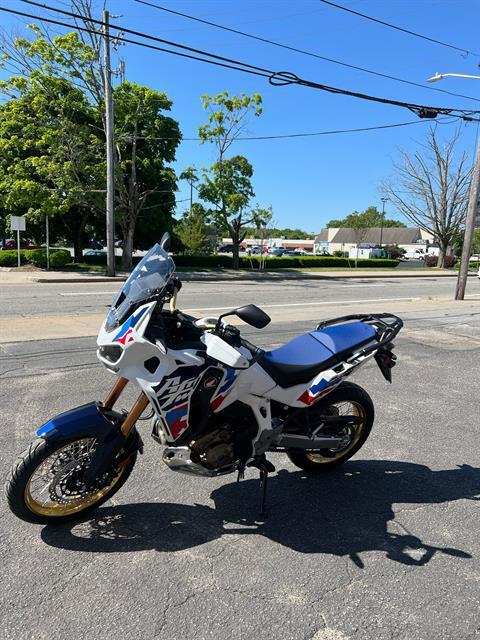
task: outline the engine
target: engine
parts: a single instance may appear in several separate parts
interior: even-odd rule
[[[235,431],[226,425],[224,425],[219,428],[214,430],[191,442],[190,447],[192,453],[191,459],[204,467],[211,470],[216,470],[231,464],[235,462],[238,457],[235,446]]]

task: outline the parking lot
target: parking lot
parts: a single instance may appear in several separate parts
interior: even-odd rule
[[[477,282],[470,284],[470,302],[445,305],[428,301],[433,291],[452,292],[453,278],[437,283],[428,280],[405,284],[381,282],[269,284],[217,285],[185,285],[185,306],[192,308],[220,308],[249,301],[269,306],[275,321],[261,333],[248,329],[248,338],[266,346],[278,344],[311,327],[314,319],[357,311],[399,311],[407,325],[396,341],[398,360],[390,387],[371,363],[353,378],[370,392],[376,407],[376,423],[366,447],[340,470],[324,477],[312,477],[295,468],[282,453],[269,456],[276,468],[269,486],[269,512],[266,521],[259,518],[259,480],[252,469],[238,485],[234,476],[206,479],[173,474],[161,461],[161,447],[149,438],[149,423],[139,424],[146,448],[126,486],[92,518],[74,526],[55,528],[30,525],[15,519],[0,502],[1,542],[0,629],[5,640],[121,637],[125,639],[201,638],[323,640],[413,638],[466,640],[480,635],[479,593],[480,573],[478,526],[480,490],[480,461],[477,448],[480,335]],[[0,345],[0,399],[3,412],[0,460],[5,475],[16,454],[28,445],[36,426],[60,411],[105,395],[113,379],[96,363],[94,336],[44,340],[30,339]],[[113,296],[98,285],[76,285],[69,297],[67,286],[30,285],[11,290],[7,312],[13,323],[26,314],[48,323],[50,315],[68,307],[70,313],[100,312]],[[288,308],[282,316],[282,300]]]

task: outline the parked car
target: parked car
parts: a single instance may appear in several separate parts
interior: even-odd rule
[[[36,249],[40,248],[39,246],[34,244],[30,239],[26,238],[20,238],[20,249]],[[17,250],[17,243],[16,239],[9,238],[5,240],[5,246],[3,246],[3,242],[1,248],[7,250]]]
[[[294,256],[298,256],[298,254],[294,251],[296,250],[290,249],[286,249],[283,254],[285,256],[290,256],[290,257]]]
[[[232,252],[232,245],[222,244],[217,247],[217,253],[228,253]]]
[[[105,242],[95,238],[91,238],[93,239],[90,239],[88,244],[91,249],[96,250],[101,250],[105,248],[106,244]]]
[[[106,256],[106,252],[105,250],[89,249],[91,250],[84,251],[84,256]]]
[[[280,247],[275,247],[269,250],[269,255],[279,257],[283,256],[286,250]]]

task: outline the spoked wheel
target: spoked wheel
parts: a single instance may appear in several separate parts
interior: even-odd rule
[[[349,382],[343,382],[340,386],[329,394],[318,408],[322,414],[333,418],[337,416],[345,420],[346,417],[352,416],[353,420],[335,433],[335,437],[342,437],[342,442],[338,448],[332,449],[321,449],[317,451],[306,451],[292,448],[288,453],[289,458],[295,465],[304,470],[319,473],[331,470],[352,457],[363,445],[367,439],[373,426],[374,416],[373,402],[367,392],[357,385]]]
[[[129,477],[136,460],[136,452],[96,480],[95,486],[87,486],[83,480],[83,475],[91,460],[96,444],[95,438],[84,438],[62,443],[51,443],[43,439],[35,441],[19,458],[11,470],[6,482],[5,489],[10,508],[15,515],[26,521],[45,524],[58,524],[83,516],[100,505],[116,493]]]

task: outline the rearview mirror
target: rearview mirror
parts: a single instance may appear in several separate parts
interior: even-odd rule
[[[248,324],[254,327],[259,329],[263,328],[269,324],[271,320],[269,316],[265,312],[255,305],[249,304],[236,309],[234,313],[242,320]]]

